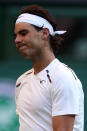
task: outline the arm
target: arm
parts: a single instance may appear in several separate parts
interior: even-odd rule
[[[78,85],[77,81],[69,71],[67,69],[67,73],[66,71],[61,73],[62,72],[59,72],[60,76],[61,77],[55,76],[57,77],[53,80],[56,81],[52,84],[54,84],[52,90],[52,109],[53,131],[73,131],[73,128],[75,124],[75,116],[79,114],[79,105],[80,103]]]
[[[52,118],[53,126],[53,131],[73,131],[73,127],[74,123],[75,115],[62,115],[60,116],[55,116]]]

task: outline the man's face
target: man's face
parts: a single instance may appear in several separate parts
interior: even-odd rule
[[[15,32],[14,30],[15,34],[16,38],[15,36],[15,42],[16,46],[20,52],[21,52],[24,57],[29,59],[33,59],[35,56],[40,55],[40,53],[42,49],[43,44],[41,43],[43,43],[42,40],[43,42],[42,37],[42,31],[38,31],[31,25],[27,23],[22,22],[15,25]]]

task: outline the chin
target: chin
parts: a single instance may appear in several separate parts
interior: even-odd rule
[[[30,57],[22,54],[22,56],[26,59],[30,59]]]
[[[25,52],[21,52],[22,56],[26,59],[32,60],[35,56],[35,54],[31,53],[30,54]]]
[[[22,56],[26,59],[32,60],[30,59],[33,59],[29,56],[25,54],[22,54]]]

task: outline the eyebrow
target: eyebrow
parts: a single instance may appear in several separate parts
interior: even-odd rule
[[[24,30],[20,30],[19,33],[20,34],[24,32],[30,32],[26,29],[22,29]]]
[[[26,32],[26,33],[30,31],[26,29],[23,29],[19,31],[18,34],[22,34],[22,33]],[[14,36],[16,36],[16,33],[14,33]]]

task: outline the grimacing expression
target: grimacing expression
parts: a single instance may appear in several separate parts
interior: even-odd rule
[[[41,31],[37,31],[33,26],[27,23],[21,22],[15,25],[15,32],[14,30],[15,38],[15,42],[16,46],[20,52],[21,52],[24,57],[30,59],[34,57],[36,55],[40,55],[40,53],[42,49],[43,44],[42,43],[42,33]]]

